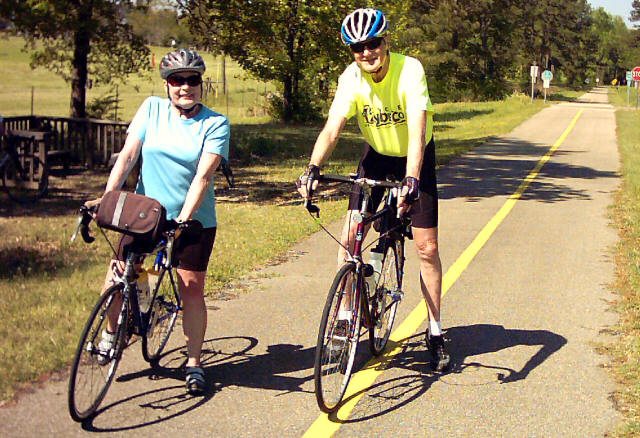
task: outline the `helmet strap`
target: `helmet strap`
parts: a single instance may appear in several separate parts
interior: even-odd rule
[[[168,84],[166,88],[167,93],[167,97],[168,97],[171,103],[179,112],[181,116],[191,116],[193,112],[193,114],[197,113],[196,109],[197,109],[203,104],[199,103],[198,103],[189,108],[184,107],[177,104],[172,100],[170,95],[169,93],[169,89]],[[202,83],[201,85],[201,92],[202,90]]]

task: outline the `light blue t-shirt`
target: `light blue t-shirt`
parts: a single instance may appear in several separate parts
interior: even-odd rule
[[[188,119],[181,119],[172,109],[169,99],[152,96],[146,99],[138,110],[128,129],[128,134],[136,136],[143,142],[142,151],[142,168],[136,192],[156,199],[167,209],[167,219],[176,219],[182,208],[188,191],[196,172],[201,153],[214,153],[222,156],[224,160],[228,160],[230,132],[228,118],[203,106],[195,117]],[[201,205],[193,217],[201,222],[204,228],[217,226],[215,203],[214,185],[212,181]]]

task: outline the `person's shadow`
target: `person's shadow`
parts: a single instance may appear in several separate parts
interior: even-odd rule
[[[364,421],[387,414],[414,401],[424,394],[435,381],[468,371],[472,371],[469,375],[480,376],[480,380],[476,380],[470,385],[507,384],[526,379],[530,372],[541,364],[568,342],[565,337],[546,330],[508,329],[499,325],[478,324],[448,328],[445,332],[446,346],[451,356],[450,368],[442,373],[434,372],[428,361],[429,357],[424,342],[423,333],[415,335],[396,344],[387,346],[387,351],[402,344],[402,351],[386,362],[375,362],[369,366],[382,367],[389,369],[400,368],[410,371],[401,376],[378,380],[371,386],[343,400],[342,405],[355,397],[363,397],[358,404],[359,408],[353,411],[348,419],[341,419],[335,413],[329,416],[332,421],[343,423]],[[502,363],[491,362],[474,357],[518,346],[539,346],[538,350],[519,368],[510,362]]]
[[[249,387],[279,391],[283,394],[291,392],[303,392],[302,385],[313,378],[313,370],[315,347],[305,348],[301,345],[291,344],[281,344],[269,345],[266,353],[260,354],[251,353],[259,343],[255,337],[235,336],[208,339],[204,341],[201,362],[209,387],[205,394],[195,397],[186,394],[184,385],[186,357],[186,350],[184,346],[163,353],[159,360],[147,368],[118,376],[115,381],[138,386],[143,389],[135,394],[99,408],[96,414],[83,422],[83,429],[90,431],[110,432],[134,430],[169,420],[184,414],[205,404],[219,391],[226,387]],[[144,380],[167,380],[167,385],[160,389],[149,389]],[[129,415],[125,417],[119,415],[119,411],[138,410],[142,408],[142,415]],[[302,377],[294,377],[286,374],[307,369]],[[115,417],[119,418],[117,422],[111,421]]]

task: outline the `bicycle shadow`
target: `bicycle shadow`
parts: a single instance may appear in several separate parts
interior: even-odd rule
[[[184,386],[184,367],[186,363],[186,351],[184,345],[167,351],[151,367],[117,376],[116,382],[130,382],[144,378],[155,381],[166,380],[170,383],[162,388],[138,392],[100,408],[93,417],[86,420],[82,425],[84,430],[96,432],[115,432],[139,429],[170,420],[205,405],[221,390],[237,386],[282,391],[277,396],[293,392],[305,392],[301,385],[313,378],[312,371],[301,377],[294,377],[283,375],[294,372],[313,369],[315,347],[305,348],[301,345],[293,344],[283,344],[269,345],[265,354],[255,354],[251,352],[260,343],[255,337],[236,336],[207,339],[204,343],[201,360],[206,379],[211,384],[205,395],[194,397],[186,394]],[[131,387],[146,387],[150,386],[142,383]],[[138,411],[140,415],[131,415],[131,410]],[[127,424],[122,421],[133,421]]]
[[[337,412],[328,416],[331,421],[341,423],[353,423],[365,421],[390,413],[414,401],[426,393],[433,383],[440,380],[450,384],[474,386],[496,384],[508,384],[526,379],[530,372],[540,365],[567,343],[567,338],[546,330],[507,329],[502,326],[486,324],[452,327],[446,330],[447,348],[452,357],[449,370],[443,373],[434,372],[428,362],[428,354],[424,345],[423,334],[416,334],[395,344],[389,343],[386,351],[390,351],[398,346],[403,345],[402,351],[385,363],[384,359],[369,365],[386,369],[398,368],[409,371],[408,375],[381,380],[343,400],[344,404],[357,397],[362,397],[357,406],[346,420],[339,418]],[[510,363],[490,363],[487,358],[475,361],[474,357],[519,346],[540,346],[539,350],[529,358],[519,370]]]

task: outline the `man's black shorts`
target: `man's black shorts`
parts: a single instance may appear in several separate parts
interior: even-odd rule
[[[196,231],[192,231],[188,230],[181,233],[174,243],[172,264],[182,269],[195,272],[206,271],[214,243],[217,229],[215,226],[211,228],[206,228]],[[121,239],[117,249],[117,260],[125,261],[128,253],[133,247],[133,237],[125,235]]]
[[[410,213],[413,226],[417,228],[430,228],[437,227],[438,221],[438,202],[436,172],[435,144],[432,137],[425,150],[419,181],[420,197],[412,206]],[[364,153],[358,167],[358,175],[362,177],[385,180],[401,181],[406,176],[406,157],[396,157],[379,154],[371,146],[366,145]],[[362,192],[360,186],[353,185],[348,208],[352,210],[359,210],[362,200]],[[372,201],[368,210],[372,212],[376,210],[384,193],[384,189],[376,186],[372,191]]]

